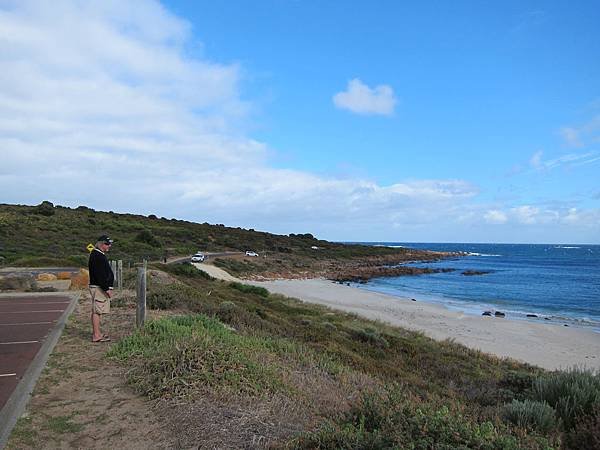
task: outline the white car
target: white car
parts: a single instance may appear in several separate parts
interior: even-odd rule
[[[253,251],[246,251],[245,254],[247,256],[254,257],[258,257],[259,255],[259,254]]]
[[[201,253],[196,253],[191,257],[191,261],[194,262],[203,262],[205,259],[205,255]]]

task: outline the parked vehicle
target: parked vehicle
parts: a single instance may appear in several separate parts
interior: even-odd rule
[[[246,251],[245,254],[247,256],[254,257],[258,257],[259,255],[259,254],[253,251]]]
[[[205,259],[205,255],[202,253],[196,253],[191,257],[191,261],[194,262],[203,262]]]

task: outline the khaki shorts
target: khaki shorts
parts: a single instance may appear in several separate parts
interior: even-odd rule
[[[101,288],[97,287],[90,287],[90,291],[92,302],[92,309],[93,313],[100,315],[106,314],[110,314],[110,299],[106,293]]]

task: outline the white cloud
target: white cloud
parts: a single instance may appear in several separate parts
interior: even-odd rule
[[[522,225],[530,228],[534,226],[553,226],[568,225],[576,227],[592,228],[600,226],[600,209],[593,209],[581,210],[575,207],[564,206],[562,207],[547,207],[532,205],[523,205],[516,207],[510,207],[503,209],[490,209],[482,216],[487,223],[494,224],[505,224],[511,227]]]
[[[518,207],[510,209],[512,214],[516,219],[517,221],[523,224],[534,224],[538,221],[538,217],[540,210],[538,208],[528,205]]]
[[[538,151],[534,153],[530,159],[530,164],[533,168],[537,169],[541,167],[542,163],[541,159],[543,154],[543,151]]]
[[[335,106],[341,109],[345,109],[358,114],[371,115],[389,115],[393,114],[396,103],[396,99],[392,88],[387,85],[379,85],[374,88],[370,88],[359,79],[357,78],[348,81],[347,90],[333,95],[333,101]]]
[[[600,114],[597,114],[585,123],[578,126],[564,126],[559,129],[559,133],[562,137],[566,145],[570,147],[579,148],[586,147],[592,144],[600,142]]]
[[[571,153],[563,155],[553,159],[543,160],[543,151],[537,151],[531,156],[529,163],[532,168],[538,170],[550,170],[561,166],[572,167],[576,167],[590,164],[600,160],[600,152],[595,151],[591,151],[583,153]]]
[[[485,213],[484,218],[486,222],[493,224],[502,224],[506,223],[508,219],[507,215],[503,212],[499,210],[490,210]]]
[[[572,147],[576,147],[578,148],[583,146],[580,137],[580,130],[570,127],[562,127],[559,131],[565,142],[568,146]]]

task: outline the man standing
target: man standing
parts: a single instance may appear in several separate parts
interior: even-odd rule
[[[90,277],[90,285],[89,285],[92,303],[91,321],[93,333],[92,338],[92,342],[105,342],[110,341],[109,335],[101,334],[100,327],[101,316],[110,312],[110,300],[112,294],[114,279],[114,275],[105,253],[109,251],[113,242],[107,235],[101,235],[90,255],[88,265]]]

